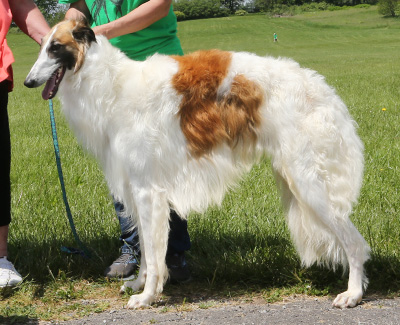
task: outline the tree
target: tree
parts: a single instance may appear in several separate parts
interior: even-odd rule
[[[231,13],[233,13],[237,10],[240,9],[243,4],[244,4],[245,0],[222,0],[221,3],[223,5],[230,10]]]
[[[63,17],[63,15],[65,11],[65,6],[60,5],[58,4],[58,0],[34,0],[34,1],[46,19],[51,25],[56,22],[60,18],[58,17]]]
[[[38,7],[42,12],[45,15],[50,15],[56,11],[58,5],[58,1],[56,0],[34,0],[34,1]]]
[[[254,0],[254,4],[256,12],[257,11],[267,11],[272,10],[275,5],[277,4],[277,0]]]
[[[398,0],[379,0],[378,5],[380,15],[381,14],[385,16],[390,16],[394,17],[398,15],[400,10],[400,1]]]

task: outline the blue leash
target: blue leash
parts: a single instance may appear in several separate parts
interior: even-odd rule
[[[49,103],[49,107],[50,117],[52,132],[53,142],[55,153],[56,160],[59,179],[62,191],[63,199],[65,206],[67,215],[72,232],[74,236],[75,240],[80,248],[80,250],[74,248],[62,246],[61,251],[68,253],[75,254],[79,254],[90,259],[91,255],[86,247],[80,240],[75,227],[69,205],[67,198],[65,187],[63,174],[61,164],[60,153],[59,149],[57,133],[52,100],[50,98]]]

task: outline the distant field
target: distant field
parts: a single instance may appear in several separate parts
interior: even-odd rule
[[[256,15],[180,22],[178,28],[184,51],[188,53],[199,49],[218,48],[225,50],[248,51],[263,55],[291,57],[303,66],[316,70],[323,75],[342,97],[359,126],[359,133],[365,145],[365,178],[359,202],[351,219],[372,247],[372,258],[366,267],[370,281],[370,294],[398,295],[400,291],[400,220],[399,216],[400,162],[400,20],[380,17],[375,7],[367,9],[353,9],[340,11],[312,13],[285,18],[273,18],[263,15]],[[13,221],[10,236],[10,255],[17,268],[27,279],[18,291],[5,294],[0,302],[0,315],[18,315],[44,319],[65,318],[94,311],[80,304],[80,299],[92,299],[93,294],[118,298],[118,283],[103,281],[102,271],[118,254],[118,225],[103,177],[95,162],[82,151],[66,125],[55,100],[57,123],[67,192],[79,236],[96,253],[94,258],[86,260],[79,256],[66,255],[59,250],[61,245],[76,247],[66,217],[56,170],[48,113],[48,103],[41,99],[40,90],[24,89],[23,82],[40,49],[24,35],[13,32],[7,37],[15,55],[15,91],[10,94],[9,111],[13,145],[12,176]],[[228,296],[240,292],[263,292],[265,299],[272,299],[280,293],[335,294],[346,286],[340,270],[335,273],[316,267],[307,270],[302,267],[291,243],[268,161],[264,161],[244,180],[239,188],[228,195],[221,208],[210,208],[203,218],[193,214],[189,220],[192,248],[187,256],[195,279],[186,290],[199,286]],[[109,307],[111,302],[103,301],[92,308],[100,310]],[[74,305],[73,311],[66,311],[65,300]],[[278,33],[278,43],[273,42],[273,32]]]

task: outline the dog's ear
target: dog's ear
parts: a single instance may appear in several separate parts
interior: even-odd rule
[[[92,29],[89,26],[86,20],[85,21],[81,20],[83,21],[79,21],[77,25],[72,32],[72,34],[75,40],[79,43],[83,43],[89,45],[92,43],[90,42],[96,42],[96,38],[94,33]]]
[[[78,46],[78,51],[74,71],[75,74],[80,69],[84,61],[85,53],[88,48],[92,42],[96,42],[96,37],[93,31],[90,27],[86,19],[78,20],[76,25],[72,31],[72,35]]]

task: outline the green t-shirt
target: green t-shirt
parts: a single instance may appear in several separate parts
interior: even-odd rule
[[[180,42],[177,36],[177,21],[171,5],[171,7],[168,15],[143,30],[133,33],[124,35],[111,39],[110,42],[121,50],[129,57],[136,60],[144,60],[149,56],[157,53],[169,55],[182,55],[183,53]],[[102,25],[115,20],[127,14],[149,0],[85,0],[91,15],[92,21],[92,27]],[[77,2],[79,0],[57,0],[61,3],[65,4]]]

